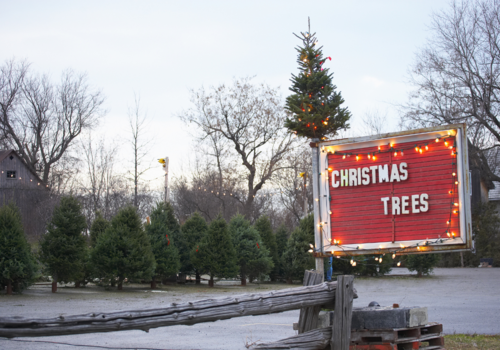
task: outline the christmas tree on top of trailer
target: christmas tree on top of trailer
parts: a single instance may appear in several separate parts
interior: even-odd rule
[[[306,33],[301,32],[300,36],[294,33],[302,42],[302,46],[297,47],[299,71],[297,75],[292,74],[292,85],[289,89],[294,93],[286,98],[286,108],[291,114],[284,125],[298,136],[323,140],[328,136],[332,137],[336,135],[339,129],[345,129],[349,128],[348,120],[352,116],[346,107],[340,108],[344,101],[340,93],[336,91],[336,87],[332,82],[333,73],[329,73],[329,69],[324,67],[327,60],[331,61],[331,57],[324,57],[315,33],[310,34],[310,22]]]

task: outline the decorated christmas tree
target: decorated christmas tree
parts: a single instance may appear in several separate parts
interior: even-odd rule
[[[283,277],[284,275],[283,256],[286,249],[289,234],[288,230],[284,224],[281,224],[278,228],[276,232],[277,253],[278,255],[279,261],[279,265],[277,269],[278,275],[278,276]]]
[[[156,266],[151,283],[151,288],[156,288],[156,279],[167,278],[178,273],[180,266],[180,260],[178,250],[173,243],[171,236],[173,236],[167,225],[169,221],[169,215],[168,206],[163,202],[159,202],[154,209],[150,216],[151,222],[146,225],[145,229],[150,241],[151,249],[156,261]]]
[[[229,234],[227,224],[223,217],[220,215],[210,223],[207,233],[200,243],[195,249],[193,256],[193,263],[210,276],[209,286],[214,287],[214,277],[223,278],[235,277],[238,273],[236,252],[233,246],[231,238]]]
[[[241,214],[240,214],[233,217],[229,224],[229,230],[232,237],[234,247],[238,253],[237,256],[237,261],[239,268],[239,273],[242,286],[246,285],[246,280],[248,276],[252,276],[257,277],[262,274],[268,274],[274,266],[272,258],[269,256],[269,252],[264,245],[258,232]]]
[[[283,263],[285,278],[287,279],[287,283],[291,283],[295,279],[303,279],[305,270],[313,269],[315,265],[313,256],[308,251],[310,248],[310,244],[314,244],[314,216],[311,214],[300,221],[299,225],[292,233],[288,240],[286,249],[283,255]]]
[[[156,265],[154,256],[152,252],[149,238],[146,234],[138,214],[135,207],[129,206],[120,210],[116,216],[112,219],[110,225],[104,232],[99,235],[96,245],[92,251],[91,260],[98,277],[106,279],[112,285],[116,280],[120,291],[122,288],[122,284],[125,278],[132,279],[143,279],[150,280],[154,273]]]
[[[297,47],[299,71],[297,75],[292,74],[292,85],[289,89],[294,93],[286,98],[286,108],[291,114],[291,118],[287,118],[285,125],[289,130],[299,136],[322,140],[336,135],[339,129],[345,129],[349,127],[348,121],[351,115],[346,107],[340,108],[344,101],[340,93],[336,91],[336,86],[332,84],[332,73],[324,66],[327,60],[331,61],[331,57],[323,57],[322,46],[319,46],[316,37],[316,33],[310,33],[310,23],[308,31],[299,35],[295,34],[302,42],[302,46]]]
[[[269,251],[270,256],[273,262],[274,267],[270,274],[271,280],[275,281],[278,270],[279,264],[279,260],[277,248],[276,237],[272,230],[271,223],[267,216],[262,216],[257,219],[254,225],[255,228],[258,232],[263,241],[264,245]]]
[[[196,284],[201,284],[201,278],[200,274],[201,270],[199,266],[193,264],[192,255],[196,253],[196,248],[208,231],[208,226],[204,218],[197,212],[196,212],[188,218],[181,228],[181,233],[183,245],[182,250],[180,253],[181,259],[181,272],[186,273],[190,273],[194,272],[196,275]]]
[[[100,211],[98,211],[94,220],[91,225],[90,230],[90,244],[93,248],[96,244],[98,236],[104,232],[107,228],[109,225],[109,221],[106,220],[102,215]]]

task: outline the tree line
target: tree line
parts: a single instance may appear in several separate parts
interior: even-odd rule
[[[308,251],[313,239],[313,217],[309,214],[290,235],[285,225],[281,225],[277,231],[273,231],[269,217],[261,216],[253,225],[243,215],[237,214],[228,222],[220,215],[208,223],[197,211],[181,225],[177,219],[171,203],[157,202],[146,222],[142,222],[136,208],[131,205],[123,207],[109,222],[98,212],[87,236],[87,224],[79,200],[72,196],[63,196],[54,210],[47,227],[47,232],[40,241],[38,251],[33,254],[22,229],[22,220],[15,205],[11,203],[0,208],[0,285],[3,289],[6,285],[8,295],[15,291],[21,291],[41,275],[51,275],[54,293],[57,289],[57,283],[73,282],[78,287],[91,281],[106,287],[116,286],[120,291],[125,281],[150,282],[152,288],[178,274],[196,275],[196,283],[201,283],[201,275],[208,275],[211,288],[217,280],[223,278],[239,278],[242,285],[257,280],[285,280],[290,283],[303,277],[304,271],[314,266],[313,257]]]

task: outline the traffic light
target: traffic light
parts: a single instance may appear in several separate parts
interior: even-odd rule
[[[168,172],[168,167],[169,159],[168,157],[164,157],[166,158],[158,159],[158,161],[161,165],[162,164],[163,169],[167,174]]]

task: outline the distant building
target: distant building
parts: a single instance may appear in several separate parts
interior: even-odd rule
[[[40,179],[38,175],[30,170],[22,159],[15,150],[2,150],[0,153],[0,205],[8,204],[11,200],[19,207],[23,221],[24,229],[29,241],[34,241],[38,240],[39,236],[45,232],[46,218],[50,212],[48,204],[50,197],[50,192],[47,185]]]
[[[495,204],[497,212],[500,214],[500,182],[496,181],[492,181],[492,185],[493,185],[489,190],[488,197],[488,201]],[[499,168],[500,162],[500,154],[497,153],[496,157],[495,157],[491,160],[492,166],[492,168],[499,169],[500,167]],[[500,171],[498,170],[496,172],[496,174],[500,173]]]
[[[489,196],[489,202],[493,203],[496,205],[496,209],[499,214],[500,212],[500,182],[494,181],[493,182],[493,183],[495,187],[489,191],[488,198]]]
[[[480,203],[485,203],[489,202],[489,194],[495,190],[494,182],[490,180],[484,176],[479,169],[475,168],[470,168],[471,182],[471,199],[472,209],[476,205]]]

